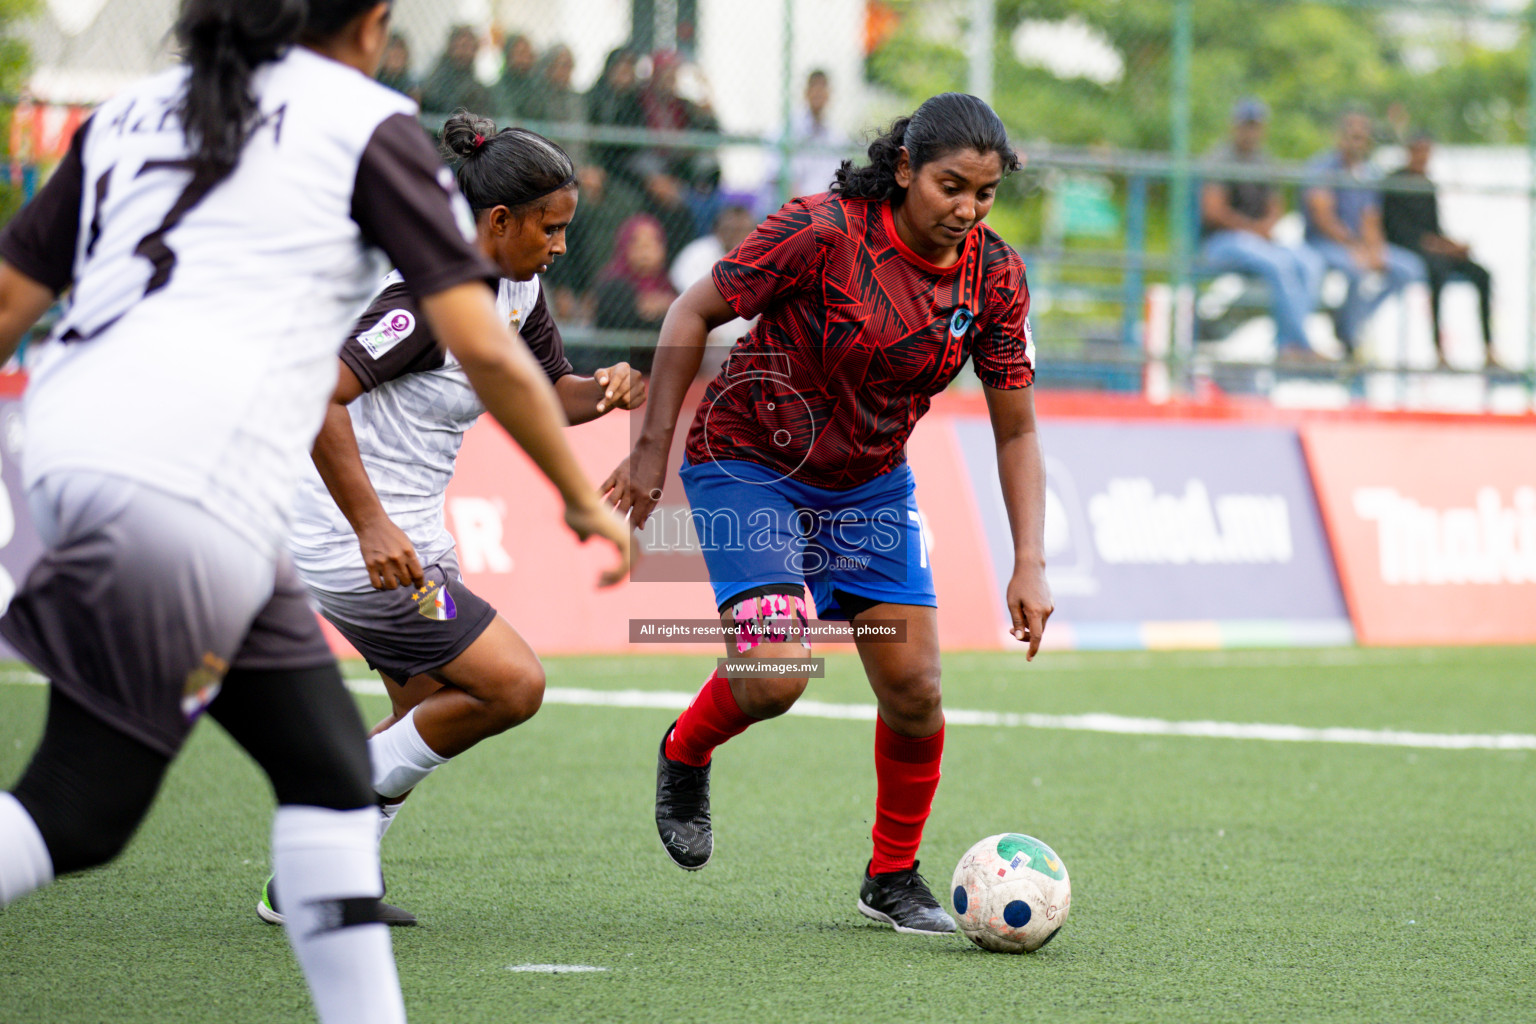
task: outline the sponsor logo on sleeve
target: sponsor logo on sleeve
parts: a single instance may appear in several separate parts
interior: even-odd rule
[[[1035,366],[1036,351],[1029,317],[1026,315],[1024,323],[1025,357],[1031,367]]]
[[[415,316],[407,309],[394,309],[387,313],[371,328],[357,337],[358,342],[375,361],[412,334],[415,327]]]

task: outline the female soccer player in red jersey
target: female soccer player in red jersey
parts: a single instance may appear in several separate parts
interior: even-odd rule
[[[916,854],[939,778],[944,733],[935,592],[904,445],[916,421],[970,358],[985,388],[1016,556],[1005,596],[1015,635],[1034,656],[1053,606],[1043,568],[1044,476],[1032,402],[1033,361],[1024,266],[1017,254],[983,223],[1002,178],[1019,165],[999,118],[981,99],[957,93],[932,97],[869,146],[869,166],[842,165],[829,193],[790,201],[672,305],[660,335],[642,434],[631,453],[604,485],[618,509],[643,524],[659,499],[675,423],[710,329],[736,317],[759,319],[707,390],[687,438],[683,480],[727,637],[728,671],[717,671],[661,740],[655,813],[660,837],[676,864],[696,871],[713,855],[708,768],[714,748],[758,721],[786,713],[807,686],[806,674],[750,676],[736,670],[755,659],[806,658],[804,586],[809,584],[820,617],[857,623],[900,620],[904,642],[857,641],[877,703],[875,845],[860,889],[859,911],[907,933],[940,934],[956,928],[917,872]]]

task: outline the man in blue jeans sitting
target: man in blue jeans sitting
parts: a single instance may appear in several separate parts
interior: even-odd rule
[[[1371,185],[1375,177],[1366,164],[1372,145],[1372,121],[1365,113],[1349,112],[1340,119],[1336,148],[1313,159],[1307,166],[1321,181],[1304,192],[1307,245],[1322,258],[1327,268],[1342,271],[1348,280],[1348,293],[1338,315],[1339,336],[1348,351],[1354,352],[1360,328],[1385,300],[1412,282],[1425,280],[1424,262],[1414,253],[1386,242],[1383,229],[1381,194]],[[1380,276],[1373,289],[1367,289],[1367,277]],[[1337,181],[1341,176],[1359,184]]]
[[[1200,206],[1202,241],[1201,255],[1208,267],[1219,272],[1235,272],[1261,277],[1269,287],[1271,316],[1275,324],[1277,352],[1282,361],[1303,361],[1313,357],[1304,330],[1305,320],[1315,307],[1323,273],[1323,261],[1309,249],[1288,247],[1272,240],[1273,229],[1285,211],[1281,191],[1268,181],[1258,180],[1271,162],[1263,147],[1269,109],[1258,99],[1243,99],[1233,109],[1230,141],[1209,154],[1210,175],[1201,189]],[[1215,176],[1238,166],[1245,174],[1238,180],[1218,180]]]

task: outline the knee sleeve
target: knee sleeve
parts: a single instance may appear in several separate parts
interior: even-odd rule
[[[799,588],[786,588],[783,592],[773,591],[738,597],[730,604],[729,609],[735,631],[734,642],[737,654],[744,654],[762,643],[782,643],[797,640],[809,650],[807,609],[803,593]]]
[[[109,726],[53,687],[43,740],[13,793],[35,823],[46,844],[56,876],[97,866],[110,861],[124,848],[152,803],[170,760],[166,756]]]
[[[375,804],[364,724],[335,664],[303,670],[234,670],[229,673],[217,698],[207,712],[241,745],[267,774],[279,805],[302,805],[347,811]]]

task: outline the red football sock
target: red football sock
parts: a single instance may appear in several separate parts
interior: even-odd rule
[[[686,710],[680,715],[676,725],[667,738],[664,752],[667,758],[698,767],[709,763],[714,749],[758,721],[741,710],[734,697],[728,680],[717,669]]]
[[[872,832],[874,850],[869,872],[875,874],[912,869],[940,777],[944,735],[944,728],[929,737],[913,738],[899,735],[877,716],[875,754],[877,782],[876,817]]]

